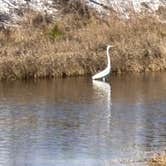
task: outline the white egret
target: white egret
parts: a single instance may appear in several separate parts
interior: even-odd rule
[[[111,45],[108,45],[107,48],[107,67],[102,71],[98,73],[93,76],[92,77],[93,80],[102,79],[104,82],[107,76],[108,76],[111,71],[111,62],[109,52],[110,48],[114,46]]]

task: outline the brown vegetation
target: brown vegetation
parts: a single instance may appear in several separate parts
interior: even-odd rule
[[[149,166],[165,166],[166,164],[166,155],[165,154],[163,155],[157,155],[152,159],[149,161]]]
[[[121,20],[113,14],[110,14],[110,16],[101,18],[94,13],[90,13],[88,15],[73,14],[69,12],[58,20],[53,23],[49,18],[32,12],[30,12],[25,15],[26,20],[17,28],[1,29],[0,34],[0,79],[16,79],[39,78],[47,78],[71,76],[90,74],[92,74],[101,69],[105,66],[105,52],[107,43],[115,46],[111,51],[112,68],[113,72],[142,72],[166,70],[166,24],[162,24],[160,23],[152,17],[144,17],[134,16],[129,20]]]

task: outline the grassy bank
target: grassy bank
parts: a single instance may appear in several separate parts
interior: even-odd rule
[[[87,16],[69,13],[65,15],[58,20],[53,22],[48,18],[32,12],[30,12],[25,15],[25,19],[19,27],[5,29],[1,29],[0,34],[0,79],[17,79],[40,78],[44,78],[61,77],[83,75],[95,73],[105,67],[106,60],[105,55],[106,45],[111,44],[115,46],[111,51],[112,68],[113,72],[121,73],[122,72],[142,72],[166,70],[166,24],[162,24],[153,18],[148,16],[144,17],[134,16],[129,20],[121,20],[113,14],[106,18],[101,19],[94,13]]]

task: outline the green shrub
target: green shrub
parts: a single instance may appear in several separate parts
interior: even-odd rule
[[[64,34],[59,28],[57,25],[53,25],[55,26],[49,31],[49,35],[50,39],[52,39],[53,40],[58,39],[64,36]]]

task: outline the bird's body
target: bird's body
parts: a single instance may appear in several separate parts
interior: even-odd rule
[[[108,45],[107,48],[107,67],[102,71],[98,73],[93,76],[92,77],[93,80],[102,79],[104,82],[107,76],[108,76],[111,71],[111,63],[110,58],[109,51],[112,46],[110,45]]]

